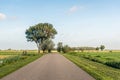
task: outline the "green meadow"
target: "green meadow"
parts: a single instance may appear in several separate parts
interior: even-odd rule
[[[13,72],[14,71],[24,66],[25,65],[26,65],[31,62],[41,57],[43,54],[39,54],[35,51],[28,51],[25,53],[22,52],[24,51],[11,51],[5,50],[7,51],[0,51],[0,78],[4,77],[6,75]]]
[[[87,72],[91,75],[97,80],[120,80],[120,52],[71,52],[69,53],[63,54],[63,55],[74,63]]]

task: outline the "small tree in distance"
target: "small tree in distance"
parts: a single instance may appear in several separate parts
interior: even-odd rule
[[[98,52],[100,48],[98,47],[96,47],[96,49]]]
[[[85,48],[83,47],[79,47],[79,50],[82,52],[84,52]]]
[[[57,50],[58,52],[62,52],[63,45],[62,42],[59,42],[57,45]]]
[[[63,46],[62,50],[64,54],[65,53],[70,52],[71,48],[67,45]]]
[[[103,51],[105,48],[105,46],[103,45],[100,46],[101,51]]]

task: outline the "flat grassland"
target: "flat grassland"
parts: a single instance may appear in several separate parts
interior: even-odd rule
[[[120,80],[120,52],[78,52],[80,53],[76,52],[71,52],[69,53],[63,54],[64,56],[73,62],[87,72],[95,78],[97,79],[95,80]]]
[[[0,59],[4,59],[5,58],[10,57],[10,55],[0,55]]]
[[[12,51],[5,50],[7,51],[0,51],[0,78],[4,77],[6,75],[16,70],[29,63],[41,57],[43,54],[37,54],[37,51],[27,51],[27,53],[23,53],[23,51],[16,51],[10,50]]]

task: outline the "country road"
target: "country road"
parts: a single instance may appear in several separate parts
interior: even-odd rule
[[[1,79],[0,80],[96,80],[87,73],[78,67],[63,56],[57,53],[53,53],[55,54],[50,54],[44,55],[44,56],[29,64],[10,74]]]

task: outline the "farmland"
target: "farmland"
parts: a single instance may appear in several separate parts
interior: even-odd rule
[[[36,54],[36,51],[28,51],[25,53],[22,52],[24,51],[0,51],[0,78],[1,78],[6,75],[16,70],[29,63],[37,59],[43,55],[41,54]]]
[[[0,55],[0,59],[4,59],[5,58],[10,57],[10,55]]]
[[[81,68],[87,72],[95,78],[97,79],[95,80],[120,80],[120,53],[118,52],[112,52],[114,53],[110,52],[112,53],[108,52],[78,52],[80,53],[76,52],[72,52],[64,54],[63,53],[64,56],[73,62]]]

